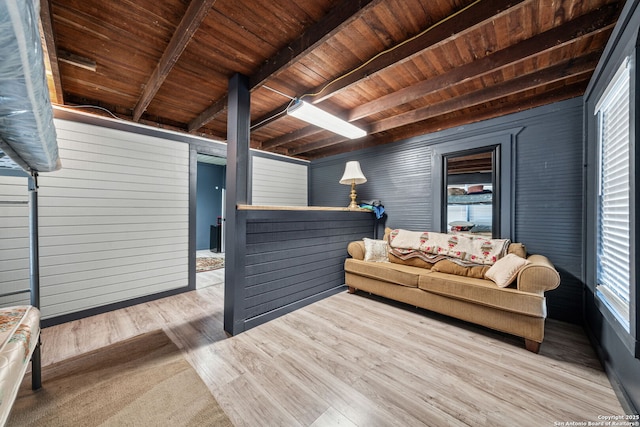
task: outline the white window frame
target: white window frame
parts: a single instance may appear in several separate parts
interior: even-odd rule
[[[630,332],[631,272],[631,217],[632,213],[631,200],[631,178],[632,174],[631,153],[631,95],[630,91],[631,69],[631,57],[626,57],[597,103],[595,110],[598,128],[598,175],[597,222],[597,268],[596,275],[597,281],[596,294],[627,332]],[[613,140],[604,140],[611,134],[610,127],[620,132],[613,134]],[[612,172],[604,170],[606,164],[616,169]],[[607,217],[603,226],[603,208]]]

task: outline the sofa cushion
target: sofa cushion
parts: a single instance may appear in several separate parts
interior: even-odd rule
[[[441,295],[472,302],[516,313],[521,313],[538,317],[546,317],[546,310],[544,302],[544,296],[520,291],[516,289],[506,288],[500,288],[490,280],[472,278],[437,272],[428,273],[419,277],[418,288]]]
[[[389,261],[393,263],[410,266],[423,268],[426,269],[431,269],[435,264],[424,260],[422,258],[416,257],[404,259],[397,257],[393,253],[389,253]]]
[[[376,279],[394,284],[411,287],[418,287],[418,277],[422,274],[429,274],[430,271],[422,268],[390,263],[373,263],[351,258],[345,260],[345,271],[351,273],[357,274],[362,276]]]
[[[468,266],[462,266],[452,261],[448,260],[441,260],[436,263],[432,268],[433,272],[434,271],[468,277],[483,279],[485,278],[485,273],[489,270],[490,266],[486,265]]]
[[[526,265],[531,262],[526,259],[522,258],[514,254],[507,254],[506,256],[500,259],[486,271],[486,277],[496,283],[497,286],[502,287],[507,287],[515,280],[520,270]]]

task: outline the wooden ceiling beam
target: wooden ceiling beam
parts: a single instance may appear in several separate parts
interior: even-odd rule
[[[40,5],[40,30],[43,41],[44,55],[44,59],[49,63],[47,68],[51,71],[52,84],[54,93],[50,94],[53,102],[60,105],[64,105],[64,96],[58,60],[54,29],[53,28],[53,18],[50,0],[41,0]]]
[[[344,26],[359,18],[366,11],[383,0],[362,0],[358,1],[348,0],[343,0],[340,4],[336,5],[323,19],[310,26],[307,30],[296,39],[264,62],[262,66],[249,78],[251,92],[261,86],[269,77],[290,66],[334,35]],[[187,125],[189,132],[193,132],[205,125],[219,115],[223,108],[226,108],[227,100],[226,95],[201,113]]]
[[[369,126],[371,133],[381,132],[403,126],[462,109],[485,103],[514,94],[546,85],[557,81],[565,79],[569,76],[591,74],[596,67],[600,54],[594,53],[587,56],[563,62],[532,73],[523,75],[514,79],[441,102],[400,114],[396,116],[378,121]]]
[[[226,111],[228,100],[227,96],[225,96],[215,102],[196,117],[195,119],[188,123],[187,128],[188,132],[193,133],[195,132],[206,124],[213,120],[225,111]]]
[[[569,76],[584,76],[584,79],[588,79],[598,62],[599,54],[595,53],[576,59],[563,62],[539,71],[521,76],[517,78],[463,95],[458,97],[382,120],[370,125],[370,135],[358,142],[365,145],[377,139],[374,134],[413,124],[460,110],[466,109],[522,92],[565,79]],[[332,140],[327,139],[322,141],[314,142],[295,149],[289,150],[289,155],[297,155],[329,147],[348,140],[343,137],[337,137]],[[492,117],[497,116],[494,111]]]
[[[531,55],[539,54],[550,49],[557,48],[572,41],[572,38],[591,36],[596,33],[607,29],[614,24],[618,13],[619,5],[613,4],[601,8],[576,19],[564,26],[547,31],[542,35],[525,40],[514,47],[505,49],[436,77],[380,98],[356,108],[349,112],[348,120],[353,121],[370,115],[420,98],[448,86],[459,83],[468,79],[484,75],[522,60]],[[292,141],[291,136],[296,136],[296,132],[262,143],[263,149],[269,149]],[[491,5],[491,10],[506,10],[509,6],[503,3]],[[464,19],[464,25],[469,25],[470,16],[465,16],[461,13]],[[448,34],[456,29],[449,29],[442,34]],[[412,50],[405,54],[410,55],[416,52]],[[473,7],[466,11],[471,14]],[[428,46],[422,46],[421,50],[425,50]],[[279,111],[287,105],[277,109]],[[477,13],[474,19],[478,19]]]
[[[334,7],[330,11],[323,19],[313,24],[308,28],[297,38],[266,61],[257,72],[250,76],[250,87],[252,91],[260,86],[273,75],[290,66],[335,35],[343,28],[362,16],[363,13],[379,4],[382,0],[344,0]]]
[[[282,145],[310,136],[314,135],[323,131],[324,130],[315,126],[307,126],[303,128],[283,135],[282,136],[265,141],[260,144],[260,148],[264,150],[269,150]]]
[[[91,59],[74,54],[61,49],[58,49],[58,61],[66,63],[89,71],[96,72],[97,68],[97,63]]]
[[[338,144],[349,140],[349,139],[339,135],[334,135],[321,140],[316,141],[311,143],[305,144],[299,147],[289,149],[286,153],[290,156],[293,156],[315,150],[324,148]]]
[[[191,0],[186,12],[173,35],[154,71],[145,85],[143,92],[134,109],[133,121],[138,121],[155,96],[157,92],[183,52],[216,0]]]
[[[413,85],[359,106],[350,111],[348,120],[353,121],[414,101],[446,87],[474,78],[482,76],[547,51],[558,48],[569,43],[573,43],[602,31],[609,30],[615,23],[619,7],[618,3],[607,5],[577,18],[559,27],[554,28],[543,33],[525,40],[517,44],[456,68],[448,72]]]
[[[309,92],[319,94],[309,99],[315,104],[333,96],[373,74],[391,66],[398,64],[454,35],[459,35],[472,29],[486,20],[494,19],[502,13],[523,1],[524,0],[484,0],[474,2],[467,8],[455,15],[455,19],[447,18],[416,37],[406,41],[391,51],[377,57],[369,62],[343,74],[340,79],[318,87]]]
[[[409,40],[393,51],[378,57],[361,68],[356,68],[345,74],[343,78],[329,85],[319,87],[310,92],[317,93],[326,92],[327,88],[332,87],[332,91],[323,95],[319,95],[312,98],[311,102],[316,103],[328,98],[351,85],[372,74],[397,63],[403,61],[454,34],[466,31],[486,20],[492,18],[524,0],[484,0],[486,1],[473,3],[471,6],[457,14],[453,20],[446,20],[413,39]],[[298,39],[305,40],[306,33]],[[282,65],[287,66],[294,61]],[[284,105],[276,110],[287,107]],[[283,51],[287,54],[287,48]]]
[[[340,146],[336,145],[304,153],[304,157],[309,160],[317,159],[330,156],[396,142],[426,134],[491,119],[497,116],[502,116],[577,97],[583,95],[589,79],[585,80],[571,84],[542,97],[538,97],[505,103],[499,107],[493,107],[472,112],[461,116],[449,117],[443,120],[438,120],[431,122],[425,122],[421,125],[396,134],[392,137],[368,139],[364,141],[357,140],[352,144]]]

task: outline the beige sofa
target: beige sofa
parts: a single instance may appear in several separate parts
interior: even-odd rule
[[[453,317],[524,338],[526,348],[530,351],[537,353],[543,340],[546,314],[546,304],[544,292],[555,289],[560,283],[560,276],[550,261],[542,255],[527,255],[524,246],[518,243],[508,244],[508,253],[527,259],[528,263],[518,269],[513,283],[506,287],[500,287],[485,277],[490,266],[461,267],[450,260],[444,259],[433,264],[414,258],[403,260],[389,254],[389,262],[377,262],[365,261],[365,241],[350,242],[347,249],[350,256],[345,262],[345,281],[350,293],[360,290]],[[384,238],[388,240],[388,228]]]

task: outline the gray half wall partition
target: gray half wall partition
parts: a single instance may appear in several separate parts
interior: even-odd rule
[[[225,316],[231,316],[225,324],[225,331],[234,335],[344,290],[344,262],[347,257],[348,242],[372,236],[376,217],[371,212],[359,211],[350,211],[345,208],[295,208],[240,206],[236,212],[235,242],[237,262],[234,271],[227,275],[227,288],[233,288],[234,292],[229,295],[234,301],[225,300]]]

